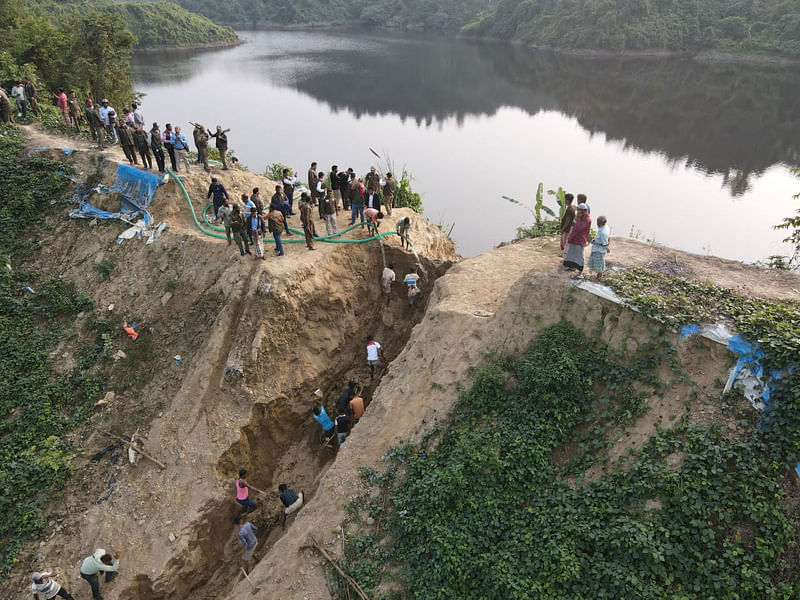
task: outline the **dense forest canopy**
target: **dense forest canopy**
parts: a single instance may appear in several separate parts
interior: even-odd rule
[[[707,50],[800,57],[800,3],[795,0],[498,0],[329,0],[231,0],[221,3],[210,0],[177,0],[183,7],[204,15],[217,22],[242,26],[264,24],[322,24],[438,30],[454,33],[461,32],[482,37],[520,41],[541,47],[569,50],[600,50],[614,52],[674,51],[689,52]]]
[[[161,47],[179,47],[235,43],[238,39],[231,28],[219,26],[170,2],[116,2],[109,0],[90,2],[22,2],[18,0],[0,0],[0,37],[3,41],[0,51],[0,83],[7,91],[16,80],[28,75],[36,84],[53,91],[61,87],[92,95],[96,98],[127,99],[132,93],[129,71],[130,59],[134,48]]]

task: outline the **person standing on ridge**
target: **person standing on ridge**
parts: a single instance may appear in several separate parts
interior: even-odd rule
[[[276,209],[272,209],[268,216],[268,229],[272,234],[275,241],[275,251],[279,257],[285,256],[281,238],[285,223],[285,218],[283,213]]]
[[[13,123],[13,108],[10,100],[4,89],[0,86],[0,123]]]
[[[367,362],[370,369],[370,380],[374,377],[375,368],[381,366],[381,360],[383,356],[381,345],[370,335],[367,339],[366,350],[367,358]]]
[[[570,192],[565,195],[565,206],[560,225],[560,246],[561,252],[560,256],[562,256],[566,248],[567,240],[570,231],[575,220],[575,208],[572,203],[573,203],[574,197]]]
[[[115,127],[117,136],[121,146],[126,157],[132,165],[138,165],[138,160],[134,148],[134,141],[131,130],[129,129],[124,121],[118,121]]]
[[[610,230],[605,216],[598,216],[597,221],[598,230],[592,245],[588,262],[588,266],[590,270],[596,273],[597,281],[601,280],[602,274],[606,271],[605,258],[606,254],[610,252],[609,244],[610,242]]]
[[[342,209],[347,210],[350,208],[350,173],[353,169],[349,169],[343,172],[338,172],[339,188],[339,194],[341,198],[342,205]],[[338,203],[337,205],[337,211],[338,209]]]
[[[103,120],[98,111],[99,107],[95,106],[91,98],[87,98],[84,109],[85,113],[85,117],[88,124],[94,140],[97,144],[98,149],[102,150],[105,149],[105,129]]]
[[[238,540],[240,540],[245,549],[244,556],[245,562],[249,562],[252,558],[254,552],[257,545],[257,539],[255,533],[256,529],[254,525],[249,521],[242,523],[242,519],[241,515],[237,515],[234,520],[234,523],[240,527],[237,533]]]
[[[57,106],[61,113],[63,122],[68,125],[70,124],[68,101],[67,96],[63,88],[58,88],[58,94],[53,94],[53,97],[57,99]]]
[[[140,127],[144,128],[145,122],[140,106],[135,102],[131,103],[132,112],[131,116],[132,116],[134,127]]]
[[[324,220],[324,214],[323,201],[326,196],[328,189],[324,173],[321,171],[318,173],[316,187],[311,196],[317,201],[318,205],[319,218]]]
[[[380,186],[380,177],[377,172],[376,167],[372,166],[367,174],[364,178],[364,184],[367,188],[371,188],[374,190],[378,190]]]
[[[202,164],[205,171],[210,173],[210,169],[208,163],[208,147],[209,137],[203,125],[198,123],[199,124],[195,124],[194,134],[194,138],[198,154],[198,162]]]
[[[257,509],[257,505],[253,500],[249,498],[249,494],[250,490],[259,491],[248,483],[245,478],[248,470],[242,469],[239,472],[239,477],[235,482],[236,496],[236,500],[239,505],[243,507],[239,516],[242,516]]]
[[[233,204],[230,220],[231,224],[231,229],[233,233],[233,238],[240,251],[240,255],[251,254],[249,247],[249,244],[246,224],[250,217],[244,218],[238,204]],[[247,196],[243,195],[246,200]]]
[[[215,133],[207,132],[210,138],[215,138],[216,147],[219,154],[222,165],[222,170],[228,170],[227,159],[227,152],[228,146],[227,133],[230,129],[223,130],[221,126],[217,124]]]
[[[331,190],[328,190],[323,201],[323,212],[326,229],[326,234],[330,236],[337,233],[337,223],[336,219],[337,205],[332,197]]]
[[[81,133],[80,125],[83,113],[81,107],[74,91],[70,91],[68,98],[68,108],[70,120],[77,133]]]
[[[159,173],[163,174],[166,173],[165,162],[165,156],[163,150],[163,145],[161,133],[158,124],[154,122],[149,133],[149,142],[152,153],[155,158],[158,168]]]
[[[177,168],[176,157],[174,149],[174,145],[172,142],[173,130],[171,124],[168,122],[165,126],[165,130],[162,136],[162,142],[170,159],[172,171],[177,172]]]
[[[34,115],[42,115],[42,110],[38,103],[37,91],[33,83],[28,77],[24,77],[23,81],[24,83],[25,97],[31,108]]]
[[[215,221],[218,217],[219,208],[222,206],[225,199],[230,200],[229,195],[223,184],[220,183],[216,177],[212,177],[211,180],[207,195],[207,199],[211,198],[213,194],[213,206]]]
[[[285,529],[286,520],[288,515],[293,513],[300,509],[303,505],[304,496],[303,492],[296,493],[291,489],[285,483],[281,483],[278,488],[280,500],[285,507],[282,522],[282,528]]]
[[[307,176],[308,188],[312,198],[317,198],[316,193],[318,177],[317,172],[317,162],[315,161],[311,163]]]
[[[103,549],[96,549],[93,554],[83,560],[80,569],[80,576],[89,583],[92,591],[93,600],[103,600],[100,590],[98,573],[105,572],[105,583],[109,583],[118,575],[119,559],[122,554],[118,551],[114,553],[113,557]]]
[[[228,245],[232,244],[232,238],[231,219],[233,211],[228,197],[223,199],[223,203],[219,208],[217,212],[217,220],[222,222],[224,226]]]
[[[391,172],[387,172],[385,181],[383,187],[383,201],[387,216],[391,216],[396,188],[396,182]]]
[[[294,215],[293,204],[293,199],[294,189],[298,180],[296,171],[293,176],[290,174],[290,170],[287,168],[283,168],[282,175],[283,191],[287,198],[289,205],[289,215]]]
[[[577,279],[582,274],[584,267],[584,249],[587,244],[591,226],[591,218],[588,213],[588,207],[584,202],[577,205],[577,211],[575,221],[567,240],[567,246],[563,261],[563,265],[567,270],[578,270]]]
[[[99,115],[103,119],[104,125],[113,143],[118,141],[116,132],[114,128],[116,112],[109,104],[108,99],[104,98],[101,101],[101,105],[98,111]]]
[[[330,171],[330,187],[332,191],[334,201],[338,207],[338,205],[341,198],[339,174],[337,165],[332,165]]]
[[[249,233],[251,240],[251,242],[255,250],[255,259],[265,260],[263,242],[263,236],[266,230],[265,222],[262,215],[251,209],[251,215],[248,222],[249,226]]]
[[[18,117],[27,118],[27,105],[28,103],[26,99],[24,87],[21,81],[13,86],[11,90],[11,97],[14,98],[18,114],[17,115]]]
[[[34,572],[32,575],[32,581],[31,590],[34,600],[52,600],[58,596],[67,600],[75,600],[54,578],[58,576],[58,572]]]
[[[363,228],[365,222],[364,211],[364,207],[365,191],[360,180],[356,180],[351,189],[350,195],[351,205],[351,218],[350,225],[355,224],[356,216],[360,214],[361,227]]]
[[[152,157],[148,140],[148,134],[144,131],[143,127],[140,125],[136,127],[133,133],[133,138],[135,146],[142,160],[143,167],[147,169],[152,169]]]
[[[177,163],[176,165],[175,172],[179,172],[179,167],[182,162],[185,166],[188,174],[190,171],[190,163],[188,153],[188,143],[185,136],[181,131],[180,127],[176,126],[170,138],[170,141],[173,147]]]
[[[316,236],[316,233],[312,215],[313,209],[313,203],[307,193],[303,192],[300,198],[299,205],[300,217],[308,250],[315,250],[313,241]]]
[[[381,202],[380,195],[377,191],[377,187],[372,186],[368,186],[367,190],[367,194],[365,200],[365,208],[372,208],[378,211],[382,210],[381,209]]]

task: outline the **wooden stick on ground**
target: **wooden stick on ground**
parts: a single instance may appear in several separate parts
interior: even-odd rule
[[[249,576],[243,567],[240,567],[242,572],[247,580],[251,587],[251,594],[253,595],[257,594],[259,588],[253,584],[254,583],[250,580]]]
[[[321,553],[323,556],[356,592],[361,600],[369,600],[368,596],[365,593],[356,581],[341,569],[337,562],[329,555],[325,549],[321,547],[313,537],[310,536],[311,546]]]
[[[135,444],[121,437],[107,431],[94,427],[95,431],[115,439],[127,445],[137,452],[141,454],[146,458],[158,465],[162,469],[166,469],[166,465],[147,453]]]

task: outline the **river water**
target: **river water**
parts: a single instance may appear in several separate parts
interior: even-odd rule
[[[501,198],[509,195],[532,206],[537,184],[588,195],[593,215],[606,214],[614,235],[630,235],[696,253],[714,255],[751,262],[789,251],[772,226],[796,210],[800,181],[792,176],[789,165],[797,165],[800,140],[800,72],[797,68],[698,63],[682,59],[588,59],[535,52],[518,46],[443,39],[436,36],[326,31],[239,31],[245,43],[237,47],[208,51],[161,52],[138,55],[133,64],[135,89],[146,94],[142,106],[147,122],[179,124],[189,131],[188,120],[230,128],[229,144],[244,165],[259,173],[272,161],[294,166],[303,179],[312,159],[327,173],[330,166],[353,167],[360,176],[378,161],[369,149],[392,160],[398,172],[404,165],[414,178],[413,188],[422,194],[426,217],[449,228],[462,256],[476,255],[514,237],[517,225],[533,220],[529,212]]]

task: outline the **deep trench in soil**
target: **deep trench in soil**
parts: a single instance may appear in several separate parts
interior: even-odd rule
[[[414,326],[423,318],[435,280],[446,272],[451,263],[420,258],[424,273],[420,286],[423,295],[412,309],[406,301],[402,276],[419,263],[413,255],[388,246],[385,261],[394,263],[398,280],[388,308],[378,286],[383,261],[380,253],[370,252],[354,261],[360,271],[354,278],[344,305],[341,297],[327,296],[326,290],[319,290],[303,304],[315,313],[336,314],[355,306],[360,311],[355,330],[342,331],[332,362],[316,376],[306,378],[301,364],[295,367],[295,384],[272,398],[266,395],[253,369],[245,369],[243,384],[254,392],[254,400],[249,421],[240,431],[240,439],[217,459],[217,474],[226,492],[206,502],[197,518],[181,533],[189,539],[188,546],[170,559],[162,572],[153,578],[141,573],[119,597],[124,600],[162,600],[191,597],[196,600],[209,600],[224,597],[242,577],[241,566],[249,572],[283,534],[280,523],[282,508],[277,496],[277,487],[283,480],[296,490],[304,492],[306,503],[312,499],[327,469],[336,458],[337,446],[323,446],[321,439],[321,430],[311,416],[309,405],[314,390],[321,389],[328,413],[333,417],[336,398],[351,378],[361,384],[367,410],[381,378],[378,374],[371,380],[366,366],[363,348],[367,335],[373,335],[381,342],[388,364],[403,350]],[[247,469],[250,483],[268,494],[253,496],[260,507],[247,517],[257,526],[258,546],[251,564],[245,565],[233,520],[240,508],[233,500],[233,482],[240,467]],[[292,528],[293,516],[287,520],[286,533]],[[301,309],[294,318],[305,319]]]

